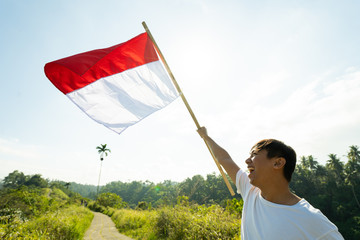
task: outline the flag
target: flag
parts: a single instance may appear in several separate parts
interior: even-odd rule
[[[108,48],[89,51],[51,62],[45,65],[44,70],[47,77],[54,85],[91,118],[97,122],[120,134],[123,131],[128,127],[136,123],[156,111],[163,108],[177,98],[178,94],[156,51],[152,42],[147,33],[143,33],[128,41]]]

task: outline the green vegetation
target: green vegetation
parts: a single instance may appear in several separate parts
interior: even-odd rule
[[[127,209],[99,208],[102,212],[112,217],[113,220],[120,232],[135,239],[225,239],[240,239],[240,225],[241,221],[240,217],[241,213],[236,206],[242,205],[242,200],[239,201],[235,199],[228,201],[229,206],[225,209],[216,204],[208,206],[203,205],[191,204],[188,202],[188,198],[183,196],[178,198],[178,203],[174,206],[163,206],[156,209],[149,209],[143,210],[136,208],[139,210]]]
[[[331,221],[337,225],[345,239],[360,239],[360,152],[358,146],[350,146],[349,150],[346,156],[347,160],[346,162],[341,161],[335,154],[329,154],[328,158],[325,165],[319,164],[313,156],[306,156],[300,157],[290,185],[291,189],[298,195],[306,199],[315,207],[321,210]],[[151,207],[160,208],[163,206],[175,206],[178,196],[187,196],[190,203],[209,206],[216,204],[226,209],[228,201],[232,199],[239,200],[240,196],[238,195],[234,198],[231,197],[220,175],[210,174],[205,178],[199,175],[187,179],[180,183],[167,181],[157,184],[147,181],[143,182],[139,181],[134,181],[129,183],[117,182],[112,182],[102,187],[100,192],[111,192],[121,196],[124,201],[128,203],[131,208],[135,209],[140,201]],[[243,206],[237,206],[238,209]]]
[[[68,206],[53,212],[48,212],[40,216],[35,216],[29,219],[23,219],[21,216],[21,212],[17,210],[17,211],[6,209],[2,210],[0,234],[1,239],[78,239],[82,239],[86,230],[90,226],[93,216],[93,214],[87,208],[76,206]]]
[[[110,153],[111,151],[111,150],[106,148],[107,144],[101,144],[101,145],[96,147],[96,150],[97,148],[99,155],[100,153],[100,161],[101,161],[99,177],[98,181],[97,192],[98,195],[99,191],[99,187],[101,175],[102,163],[103,159],[104,161],[104,157],[103,155],[107,156],[109,151]]]
[[[225,207],[227,200],[232,198],[221,176],[214,173],[206,175],[206,178],[200,175],[196,175],[191,178],[188,178],[180,183],[173,182],[168,180],[157,184],[147,181],[133,181],[128,183],[124,183],[120,181],[112,182],[107,184],[100,189],[100,193],[104,193],[109,192],[114,193],[122,197],[123,201],[127,202],[131,208],[136,208],[139,202],[145,202],[149,204],[153,207],[158,207],[164,205],[176,205],[178,196],[188,196],[190,203],[195,203],[200,205],[205,204],[218,204]],[[238,195],[235,198],[239,200],[242,198]],[[234,185],[231,186],[235,189]]]
[[[96,201],[91,201],[82,196],[90,197],[95,200],[97,187],[59,181],[49,181],[42,178],[39,174],[27,176],[18,171],[14,171],[3,180],[0,192],[0,239],[16,239],[27,235],[26,239],[62,239],[62,235],[69,239],[80,239],[89,225],[93,216],[89,210],[80,205],[85,200],[89,202],[88,206],[91,210],[101,212],[111,216],[120,232],[135,239],[239,239],[240,221],[243,201],[240,196],[231,197],[221,175],[209,174],[205,177],[198,175],[186,179],[180,183],[166,181],[156,184],[149,181],[118,182],[111,182],[102,187]],[[296,167],[290,187],[298,195],[306,199],[315,207],[320,209],[330,220],[336,224],[345,239],[360,239],[360,152],[357,146],[351,146],[347,154],[347,161],[343,162],[334,154],[330,154],[325,165],[319,164],[313,156],[305,156],[300,158]]]
[[[90,226],[93,216],[90,210],[80,205],[82,198],[79,194],[69,192],[66,187],[58,184],[52,184],[49,188],[49,183],[39,175],[27,176],[20,172],[15,171],[4,179],[4,187],[0,192],[0,239],[82,239],[86,229]],[[64,193],[65,190],[68,194]]]
[[[320,209],[338,228],[345,239],[360,239],[360,206],[359,202],[360,196],[360,152],[358,146],[351,146],[347,155],[348,160],[345,164],[334,154],[329,154],[327,162],[325,166],[319,164],[311,155],[306,157],[301,157],[293,176],[290,186],[296,194],[306,199],[315,207]]]

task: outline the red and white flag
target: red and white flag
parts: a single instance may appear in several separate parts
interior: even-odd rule
[[[44,69],[47,77],[53,84],[90,117],[99,123],[118,133],[120,133],[130,126],[136,123],[152,113],[166,106],[178,97],[178,93],[156,52],[153,44],[147,33],[143,33],[128,41],[105,49],[100,49],[82,53],[55,61],[46,64]]]

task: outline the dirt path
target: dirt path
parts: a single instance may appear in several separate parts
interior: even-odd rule
[[[85,234],[84,239],[85,240],[134,240],[132,239],[119,233],[110,217],[104,214],[96,212],[92,212],[94,213],[94,218],[91,224],[91,225]]]

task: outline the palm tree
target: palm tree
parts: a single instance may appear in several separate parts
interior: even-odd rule
[[[350,147],[350,151],[348,153],[348,159],[356,168],[359,168],[360,166],[360,151],[358,146],[354,145],[353,145],[351,146]],[[359,169],[355,169],[357,170]]]
[[[356,195],[354,185],[355,185],[354,180],[356,177],[357,173],[358,172],[354,171],[349,174],[348,175],[345,180],[351,187],[354,198],[359,208],[360,208],[360,203]]]
[[[312,155],[309,155],[308,158],[308,162],[310,170],[314,171],[315,170],[317,169],[318,165],[318,163]]]
[[[300,158],[301,164],[303,168],[308,170],[315,171],[317,169],[318,165],[318,163],[312,155],[310,155],[307,157],[303,156]]]
[[[107,148],[106,149],[107,145],[108,144],[101,144],[101,145],[96,147],[96,150],[97,148],[99,155],[100,153],[100,157],[101,163],[99,176],[97,190],[97,194],[98,196],[99,188],[100,178],[101,176],[102,162],[104,159],[104,153],[106,157],[108,154],[108,152],[111,153],[111,150]]]
[[[360,154],[359,147],[354,145],[350,146],[350,150],[348,153],[348,161],[345,166],[346,177],[345,181],[350,185],[354,196],[354,198],[359,208],[360,208],[360,203],[357,197],[355,190],[355,186],[359,186],[359,179],[360,173],[359,175],[360,165]]]
[[[333,172],[336,178],[337,183],[340,184],[342,183],[344,179],[344,175],[343,173],[344,169],[344,165],[337,156],[336,154],[330,154],[328,155],[329,159],[327,162],[326,167],[332,172]]]

